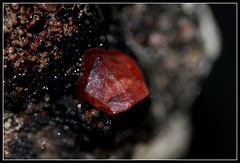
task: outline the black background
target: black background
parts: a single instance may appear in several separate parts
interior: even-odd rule
[[[222,32],[223,48],[221,55],[215,64],[209,78],[204,83],[202,91],[200,95],[196,100],[193,106],[193,114],[192,119],[194,127],[193,140],[189,152],[185,158],[198,159],[236,159],[236,86],[236,37],[236,4],[209,4],[217,21],[221,31]]]

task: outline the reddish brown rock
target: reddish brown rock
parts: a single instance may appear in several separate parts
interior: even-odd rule
[[[121,52],[114,50],[106,50],[95,48],[96,49],[87,50],[83,56],[82,59],[83,74],[80,78],[76,84],[75,94],[79,98],[83,99],[87,101],[96,107],[100,109],[109,114],[116,114],[128,110],[132,106],[147,96],[149,92],[145,83],[141,72],[134,60],[129,56]]]
[[[56,5],[58,4],[54,4],[40,3],[42,4],[38,4],[38,6],[46,10],[47,11],[55,11],[56,9]]]

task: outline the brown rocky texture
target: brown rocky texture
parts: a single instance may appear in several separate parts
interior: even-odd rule
[[[200,90],[201,80],[205,78],[210,71],[211,66],[219,52],[219,37],[211,13],[205,5],[130,5],[61,4],[4,4],[4,155],[5,159],[24,158],[152,158],[180,157],[179,151],[186,149],[190,133],[190,126],[188,120],[188,109]],[[116,49],[128,54],[134,58],[144,73],[150,93],[149,97],[145,99],[128,111],[114,116],[109,116],[86,102],[75,99],[73,85],[81,73],[81,56],[85,50],[93,47],[99,47],[107,49]],[[164,146],[165,142],[174,143],[169,146]],[[176,137],[176,132],[183,136]],[[179,139],[183,142],[179,146]]]
[[[101,33],[99,23],[93,14],[86,10],[92,10],[96,14],[100,11],[96,5],[63,5],[59,4],[55,6],[57,8],[53,11],[47,11],[37,4],[33,5],[28,5],[8,4],[4,6],[4,75],[4,97],[5,109],[17,111],[23,109],[32,98],[38,98],[42,99],[44,95],[49,92],[54,93],[55,91],[57,97],[60,89],[59,89],[56,83],[61,83],[62,86],[67,85],[71,82],[68,81],[78,78],[80,65],[81,63],[79,59],[84,49],[101,45],[98,45],[103,41],[100,41]]]

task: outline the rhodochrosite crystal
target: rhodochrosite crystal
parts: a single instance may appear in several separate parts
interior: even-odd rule
[[[83,75],[80,77],[75,86],[75,93],[78,98],[83,99],[87,101],[96,107],[100,109],[109,114],[114,114],[128,110],[132,106],[147,96],[149,92],[145,83],[141,72],[134,60],[129,56],[123,53],[116,50],[106,50],[95,48],[86,51],[82,57],[82,61]]]

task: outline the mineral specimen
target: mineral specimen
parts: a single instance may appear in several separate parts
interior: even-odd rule
[[[149,92],[145,83],[141,72],[134,60],[129,56],[121,52],[114,50],[103,50],[98,48],[94,48],[86,51],[82,58],[83,65],[83,74],[78,81],[76,85],[76,90],[75,92],[76,96],[89,102],[98,108],[109,114],[116,114],[123,111],[127,110],[132,106],[147,96]]]
[[[4,139],[3,145],[4,159],[116,159],[179,158],[186,151],[191,133],[189,129],[191,117],[187,114],[193,101],[199,93],[201,80],[208,74],[219,53],[220,34],[214,27],[216,23],[205,5],[179,4],[166,5],[162,4],[157,5],[133,4],[114,4],[60,3],[52,4],[3,3],[3,32],[4,44],[3,59],[4,79],[3,83],[4,89],[4,115],[3,119],[4,125],[3,135]],[[74,91],[79,92],[80,88],[75,90],[74,84],[85,71],[82,66],[82,55],[88,49],[97,47],[104,49],[115,49],[123,52],[134,58],[144,74],[148,88],[150,92],[148,96],[133,106],[128,110],[112,116],[93,106],[86,101],[76,97]],[[126,85],[122,85],[121,81],[113,74],[101,58],[101,63],[97,60],[95,65],[99,64],[98,70],[107,72],[115,78],[110,84],[120,83],[124,90]],[[118,65],[127,67],[128,62]],[[111,85],[105,88],[116,88]],[[95,59],[90,63],[94,65]],[[118,73],[123,70],[118,68]]]

